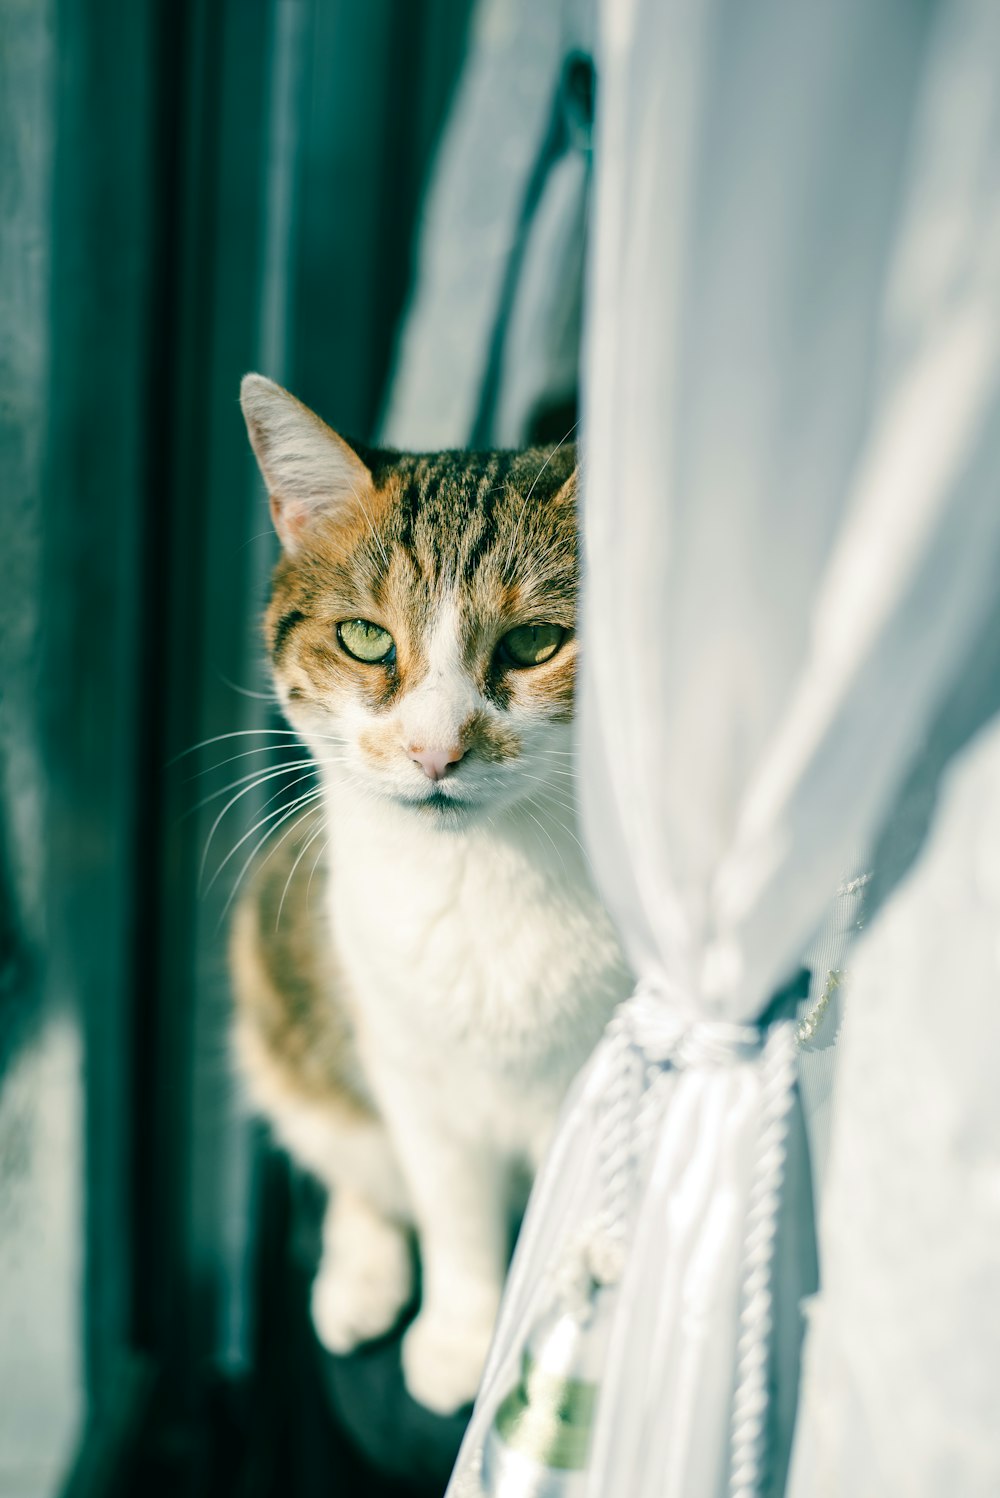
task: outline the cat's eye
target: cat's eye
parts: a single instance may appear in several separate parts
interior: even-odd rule
[[[559,625],[541,623],[518,626],[507,633],[499,643],[498,654],[502,662],[520,668],[527,668],[540,665],[552,658],[560,648],[566,636],[566,630]]]
[[[337,626],[337,637],[341,646],[348,655],[359,661],[370,664],[386,663],[392,656],[396,647],[389,632],[377,624],[361,619],[351,619],[340,622]]]

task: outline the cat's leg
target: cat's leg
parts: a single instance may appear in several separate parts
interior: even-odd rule
[[[403,1370],[409,1392],[420,1403],[440,1413],[450,1413],[475,1398],[499,1307],[509,1248],[509,1230],[505,1173],[498,1161],[444,1149],[438,1153],[431,1144],[417,1172],[421,1205],[418,1225],[422,1274],[421,1311],[405,1335],[402,1351]]]
[[[230,950],[237,1011],[232,1040],[242,1073],[256,1106],[268,1116],[278,1140],[329,1192],[322,1237],[323,1250],[312,1293],[313,1318],[319,1338],[330,1350],[342,1353],[391,1329],[413,1294],[413,1270],[406,1189],[386,1129],[371,1100],[356,1051],[346,989],[330,949],[328,931],[309,901],[303,860],[279,847],[279,856],[264,868],[237,910]],[[275,918],[287,895],[286,925]]]
[[[347,1183],[333,1188],[324,1217],[322,1258],[312,1287],[311,1308],[315,1330],[322,1344],[331,1352],[342,1354],[391,1330],[413,1293],[413,1271],[409,1236],[402,1224],[378,1209],[366,1196]]]
[[[402,1362],[407,1387],[415,1400],[437,1413],[450,1413],[472,1400],[478,1387],[500,1300],[509,1249],[509,1174],[505,1163],[487,1147],[464,1142],[447,1120],[428,1117],[395,1090],[390,1123],[394,1147],[402,1167],[419,1236],[422,1278],[421,1310],[403,1339]]]
[[[273,1115],[280,1139],[327,1186],[328,1198],[322,1229],[322,1255],[312,1288],[311,1307],[316,1334],[329,1351],[340,1354],[390,1331],[413,1294],[414,1280],[407,1194],[386,1129],[380,1121],[359,1122],[330,1110],[284,1108]]]
[[[312,1316],[319,1340],[333,1353],[347,1353],[360,1343],[388,1333],[413,1295],[414,1273],[410,1225],[412,1221],[407,1190],[383,1121],[330,1098],[324,1103],[306,1102],[274,1084],[254,1035],[243,1034],[241,1049],[260,1107],[268,1113],[277,1139],[296,1161],[326,1187],[328,1197],[322,1226],[322,1253],[312,1289]]]

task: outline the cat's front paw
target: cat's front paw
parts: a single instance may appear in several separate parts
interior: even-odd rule
[[[431,1411],[443,1415],[451,1414],[475,1398],[493,1331],[494,1315],[465,1319],[455,1319],[424,1311],[416,1319],[404,1337],[402,1347],[402,1364],[406,1386],[413,1399]]]
[[[312,1318],[319,1340],[332,1354],[347,1354],[360,1344],[384,1335],[392,1329],[411,1296],[413,1284],[412,1262],[408,1243],[403,1233],[388,1225],[380,1240],[368,1243],[369,1256],[325,1254],[313,1285],[311,1303]]]

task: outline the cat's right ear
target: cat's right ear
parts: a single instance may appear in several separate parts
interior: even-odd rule
[[[353,449],[317,416],[281,386],[259,374],[251,373],[242,378],[240,398],[249,438],[270,497],[271,514],[284,550],[294,553],[301,544],[304,530],[317,518],[349,511],[353,502],[371,482],[371,471]]]

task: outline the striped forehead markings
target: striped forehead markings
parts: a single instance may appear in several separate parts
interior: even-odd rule
[[[478,488],[477,499],[481,518],[478,533],[471,538],[462,559],[462,574],[466,583],[471,580],[481,565],[484,557],[495,539],[494,528],[494,519],[498,496],[503,493],[514,462],[514,454],[501,453],[495,455],[484,471]]]
[[[454,568],[449,564],[444,570],[469,578],[478,567],[493,538],[493,519],[498,495],[502,494],[518,454],[511,452],[488,453],[481,456],[459,452],[450,452],[416,459],[405,473],[398,504],[399,525],[397,542],[416,559],[421,539],[454,546]],[[426,548],[437,565],[444,561],[439,543]],[[440,568],[435,565],[435,582]]]

